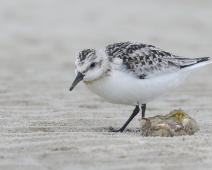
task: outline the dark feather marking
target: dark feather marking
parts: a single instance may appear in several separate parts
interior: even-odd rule
[[[78,55],[79,58],[81,62],[87,58],[88,57],[92,55],[94,56],[95,54],[95,50],[93,49],[84,49],[86,50],[82,50]]]
[[[145,76],[147,75],[143,74],[139,76],[139,79],[145,79]]]

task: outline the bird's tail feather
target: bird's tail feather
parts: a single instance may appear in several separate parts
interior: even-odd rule
[[[212,63],[212,60],[210,60],[210,57],[203,57],[199,58],[194,58],[196,61],[197,62],[192,64],[181,66],[181,68],[190,69],[192,69],[204,66],[208,64]]]

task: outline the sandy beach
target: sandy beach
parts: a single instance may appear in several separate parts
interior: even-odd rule
[[[66,0],[62,1],[50,0],[41,1],[33,0],[18,0],[14,1],[1,1],[0,10],[0,127],[0,170],[76,170],[80,169],[93,170],[137,170],[170,169],[192,170],[196,169],[211,170],[212,163],[212,65],[194,70],[182,85],[159,99],[147,104],[146,116],[153,116],[157,114],[165,114],[174,109],[181,108],[198,121],[201,130],[192,136],[170,137],[143,137],[133,130],[140,127],[140,115],[133,120],[125,132],[121,133],[108,132],[109,126],[120,127],[125,122],[133,110],[133,106],[129,106],[110,104],[91,92],[81,83],[75,88],[73,92],[69,92],[69,88],[75,76],[74,71],[74,62],[76,54],[81,50],[87,48],[100,48],[115,42],[129,41],[147,43],[181,56],[188,57],[212,57],[212,1],[208,0],[196,1],[170,1],[166,0],[134,1],[114,0],[102,1],[94,0],[86,1]]]

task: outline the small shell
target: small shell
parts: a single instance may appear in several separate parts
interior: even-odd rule
[[[158,115],[153,117],[145,118],[141,119],[141,126],[142,136],[159,136],[168,137],[177,136],[188,135],[192,135],[199,130],[199,126],[197,125],[196,121],[183,111],[184,110],[178,109],[180,110],[174,110],[172,111],[168,114],[164,116],[162,115]]]

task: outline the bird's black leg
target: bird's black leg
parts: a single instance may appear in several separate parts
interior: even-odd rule
[[[138,105],[136,105],[135,110],[134,108],[133,112],[129,118],[123,126],[119,129],[117,129],[117,130],[111,127],[110,130],[110,131],[115,132],[123,132],[124,130],[134,117],[138,114],[140,110]]]
[[[142,104],[141,108],[142,112],[142,118],[145,118],[146,105],[147,104]]]

